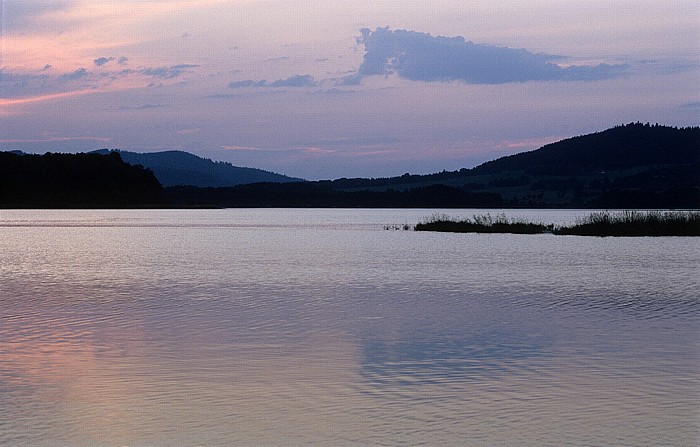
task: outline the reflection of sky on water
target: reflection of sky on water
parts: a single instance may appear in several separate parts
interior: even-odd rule
[[[409,444],[413,443],[495,445],[541,445],[553,439],[579,444],[682,445],[700,431],[697,420],[698,308],[692,260],[698,256],[676,240],[613,240],[507,236],[497,237],[430,235],[409,232],[287,229],[280,226],[260,228],[5,228],[10,237],[0,240],[0,415],[0,444],[76,445],[271,444]],[[643,260],[631,256],[639,245],[657,256]],[[21,246],[13,245],[17,233],[28,235]]]
[[[378,340],[368,341],[363,347],[362,375],[373,385],[381,387],[391,384],[400,386],[440,384],[449,381],[464,381],[493,380],[497,377],[508,374],[518,374],[518,369],[533,365],[539,357],[546,355],[549,351],[546,346],[529,344],[522,339],[507,341],[508,334],[499,334],[498,336],[473,339],[432,341],[410,339],[402,340],[398,343],[389,343]]]

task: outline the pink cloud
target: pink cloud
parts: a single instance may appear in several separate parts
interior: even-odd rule
[[[109,138],[103,137],[81,136],[76,137],[62,136],[54,136],[50,137],[31,139],[0,139],[0,143],[35,143],[54,142],[77,141],[94,141],[106,143],[112,140]]]
[[[323,155],[326,154],[333,154],[339,151],[331,149],[325,149],[317,147],[307,147],[305,148],[300,148],[304,153],[313,154]]]
[[[264,151],[266,150],[261,148],[249,146],[227,145],[221,146],[221,148],[232,151]]]

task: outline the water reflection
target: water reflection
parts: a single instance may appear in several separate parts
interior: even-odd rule
[[[221,210],[198,215],[199,226],[178,225],[193,216],[189,212],[159,213],[149,225],[149,212],[82,212],[80,226],[3,226],[0,254],[0,445],[79,446],[423,444],[438,445],[694,445],[699,436],[699,301],[694,271],[698,258],[696,242],[676,238],[609,240],[537,236],[444,235],[381,231],[385,215],[355,226],[342,224],[333,211],[314,211],[312,222],[333,221],[332,225],[285,227],[284,221],[302,222],[309,211],[264,211],[263,225],[256,227],[249,211]],[[70,212],[54,212],[40,221],[72,221]],[[111,226],[90,226],[90,213],[98,223],[111,218]],[[244,227],[218,223],[241,217]],[[139,226],[118,223],[141,218]]]
[[[398,344],[388,343],[382,340],[371,340],[363,346],[364,360],[362,366],[363,375],[374,386],[383,388],[392,383],[396,386],[421,385],[429,385],[454,381],[490,381],[499,376],[517,373],[518,368],[535,366],[537,357],[545,355],[547,351],[541,347],[525,344],[519,340],[510,344],[505,340],[499,338],[490,340],[485,337],[481,339],[467,340],[449,340],[431,342],[407,339]]]
[[[162,315],[157,306],[132,309],[141,319],[131,319],[116,312],[116,319],[99,308],[76,305],[71,312],[48,308],[43,314],[4,321],[0,336],[2,404],[0,408],[0,420],[7,421],[0,435],[0,445],[184,445],[278,444],[283,438],[295,443],[310,439],[324,439],[326,431],[346,408],[357,407],[346,387],[354,381],[358,354],[355,346],[340,337],[318,339],[318,335],[292,340],[268,330],[236,338],[238,317],[222,318],[215,307],[196,306],[192,313],[186,308]],[[340,429],[361,430],[361,425],[348,419]],[[16,304],[15,311],[21,314],[26,310]],[[234,326],[230,331],[224,321]]]

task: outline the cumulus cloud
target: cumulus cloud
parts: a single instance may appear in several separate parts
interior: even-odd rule
[[[178,77],[190,69],[199,67],[198,65],[188,64],[182,64],[169,67],[146,68],[139,70],[139,73],[149,76],[155,77],[161,79],[172,79]]]
[[[65,74],[60,77],[62,81],[75,81],[83,78],[87,76],[89,73],[86,68],[79,68],[73,72]]]
[[[311,75],[305,74],[307,75],[298,75],[290,77],[286,79],[279,80],[271,82],[268,86],[273,87],[312,87],[316,85],[316,83]]]
[[[116,60],[118,65],[124,66],[128,61],[128,58],[124,56],[119,57],[118,60],[116,57],[110,56],[112,57],[100,57],[96,59],[93,61],[95,65],[99,67],[107,64],[111,62]]]
[[[341,83],[347,85],[358,85],[364,77],[378,75],[396,75],[407,80],[430,82],[448,82],[457,81],[472,84],[497,84],[532,81],[567,80],[595,80],[611,78],[624,74],[628,70],[628,65],[613,65],[577,66],[561,67],[554,62],[566,57],[530,52],[526,50],[477,44],[460,37],[445,37],[404,30],[392,30],[388,28],[362,29],[357,42],[365,48],[364,60],[355,74],[344,78]]]
[[[113,57],[102,57],[98,58],[93,61],[96,67],[97,66],[102,66],[110,62],[115,60],[115,58]]]
[[[261,87],[266,85],[266,81],[256,81],[258,82],[251,80],[243,80],[239,81],[235,81],[228,84],[229,88],[238,88],[257,87]]]
[[[67,89],[74,89],[76,81],[82,81],[89,77],[89,72],[84,68],[58,75],[52,73],[52,67],[48,65],[38,71],[24,72],[12,72],[5,70],[0,70],[0,100],[5,99],[17,100],[22,98],[65,93]]]
[[[260,80],[262,81],[244,80],[231,82],[228,86],[231,88],[266,87],[313,87],[317,85],[317,83],[311,75],[305,74],[307,75],[297,75],[289,77],[289,78],[272,81]]]
[[[73,71],[58,73],[50,64],[46,64],[42,69],[28,71],[13,71],[5,69],[0,69],[0,99],[12,100],[16,104],[18,100],[34,101],[38,100],[33,98],[53,98],[68,95],[76,92],[95,91],[106,91],[123,88],[127,85],[136,88],[152,85],[156,81],[160,83],[177,82],[176,78],[185,74],[198,65],[186,64],[162,67],[149,67],[136,69],[122,68],[115,71],[109,70],[99,70],[91,71],[84,67],[79,68]],[[106,64],[99,58],[93,62],[99,67]],[[119,62],[116,57],[105,58]],[[119,82],[121,80],[129,80],[129,83]]]

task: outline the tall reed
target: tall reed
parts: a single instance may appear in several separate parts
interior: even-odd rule
[[[618,213],[604,212],[594,212],[586,217],[577,220],[573,226],[556,226],[552,224],[546,225],[542,223],[530,222],[520,219],[509,219],[503,214],[499,214],[494,217],[489,214],[479,215],[464,219],[454,219],[444,214],[435,214],[415,225],[415,231],[426,231],[472,233],[503,233],[526,234],[553,233],[559,235],[604,236],[700,236],[700,211],[625,211]]]
[[[555,228],[555,234],[566,235],[611,236],[700,236],[700,211],[649,211],[645,212],[637,211],[625,211],[615,214],[606,211],[592,213],[585,218],[577,220],[574,226]]]
[[[414,227],[416,231],[458,232],[461,233],[502,233],[525,234],[537,234],[547,232],[553,230],[553,226],[547,226],[541,223],[535,223],[517,219],[509,219],[503,213],[499,214],[494,217],[487,213],[484,215],[475,215],[471,218],[457,220],[443,214],[436,214],[421,222]]]

